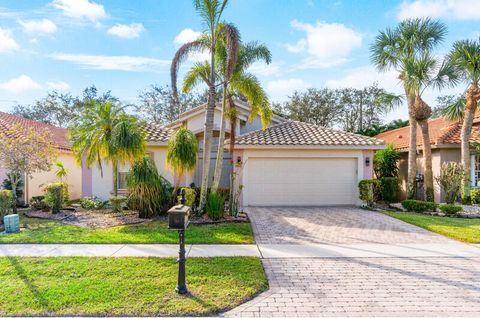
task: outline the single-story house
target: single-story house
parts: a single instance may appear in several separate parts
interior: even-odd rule
[[[252,122],[248,123],[249,105],[240,101],[235,102],[239,111],[238,122],[236,126],[236,149],[232,157],[228,152],[228,137],[231,132],[230,125],[227,120],[227,141],[225,145],[225,159],[222,173],[221,186],[229,187],[230,159],[239,164],[237,181],[244,186],[241,201],[242,206],[321,205],[349,205],[361,203],[358,197],[358,181],[372,178],[373,152],[384,147],[383,143],[377,139],[294,121],[287,121],[275,115],[269,128],[262,130],[259,117]],[[178,120],[165,126],[147,125],[147,150],[154,160],[160,173],[172,182],[174,178],[165,163],[168,139],[177,127],[184,125],[197,135],[200,147],[197,170],[180,182],[187,186],[193,183],[200,186],[201,173],[203,132],[205,113],[205,104],[181,114]],[[113,191],[112,167],[104,164],[103,176],[95,165],[91,170],[90,176],[84,177],[84,184],[90,185],[84,195],[92,195],[106,199]],[[221,110],[219,104],[215,111],[214,137],[217,137],[220,128]],[[128,165],[120,167],[119,188],[125,190],[125,176],[129,169]],[[211,172],[213,172],[216,154],[212,152]]]
[[[429,126],[430,142],[432,149],[432,165],[434,178],[440,174],[441,164],[448,162],[461,162],[460,140],[461,128],[462,123],[449,121],[443,118],[429,119]],[[409,131],[410,127],[408,126],[378,134],[375,138],[383,140],[387,144],[392,144],[401,154],[401,159],[399,165],[399,174],[402,184],[402,198],[406,198],[406,184],[408,172],[408,151],[410,134]],[[480,156],[472,152],[471,159],[471,182],[474,187],[480,186]],[[424,175],[424,161],[422,151],[422,145],[421,132],[419,127],[417,127],[417,174]],[[480,117],[478,114],[474,120],[470,142],[473,143],[480,143]],[[444,193],[435,181],[434,184],[434,193],[436,202],[444,202]],[[417,199],[423,199],[423,184],[419,182],[417,185]]]
[[[16,125],[32,128],[36,131],[48,130],[53,139],[52,141],[58,152],[58,156],[57,160],[62,162],[71,173],[66,177],[66,181],[69,186],[70,196],[73,199],[82,197],[82,168],[78,166],[75,162],[71,147],[67,140],[67,130],[63,128],[59,128],[51,125],[27,119],[0,111],[0,130],[6,132]],[[26,204],[34,196],[44,195],[44,187],[49,183],[59,181],[55,174],[55,168],[49,171],[33,173],[30,177],[23,176],[24,181],[23,200]],[[2,167],[0,162],[0,184],[7,178],[8,170]]]

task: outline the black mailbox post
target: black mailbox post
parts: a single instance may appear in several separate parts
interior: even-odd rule
[[[178,230],[179,236],[179,246],[180,244],[178,262],[179,266],[178,275],[177,286],[175,290],[180,294],[184,294],[189,293],[186,286],[185,269],[185,264],[186,260],[185,255],[185,230],[188,225],[191,208],[185,205],[185,193],[182,189],[182,195],[181,204],[173,207],[168,211],[168,217],[169,229]]]

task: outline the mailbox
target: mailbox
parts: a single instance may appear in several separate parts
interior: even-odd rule
[[[169,229],[182,230],[186,229],[188,225],[191,208],[187,206],[183,205],[177,205],[173,207],[168,211],[168,217]]]

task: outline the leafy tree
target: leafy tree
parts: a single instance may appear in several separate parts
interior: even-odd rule
[[[23,175],[30,177],[33,173],[50,170],[51,164],[57,158],[57,153],[53,143],[53,138],[50,132],[46,130],[37,130],[17,124],[6,131],[0,133],[0,160],[1,166],[9,171],[8,176],[10,180],[14,202],[18,201],[17,189]],[[16,205],[14,205],[13,212],[16,213]]]
[[[463,180],[469,178],[463,165],[458,163],[452,162],[442,164],[439,176],[435,178],[437,183],[442,189],[444,191],[446,204],[453,204],[456,200],[460,198],[462,190],[462,184]]]
[[[465,102],[464,98],[460,95],[443,95],[436,98],[436,106],[433,108],[431,118],[435,118],[444,117],[449,120],[455,121],[459,121],[463,118]]]
[[[17,197],[16,205],[20,205],[21,201],[21,199],[23,196],[23,189],[24,183],[20,174],[18,174],[15,176],[10,176],[10,173],[7,173],[7,178],[5,179],[4,180],[2,184],[2,188],[8,190],[12,190],[12,184],[10,180],[15,179],[13,180],[18,180],[17,187],[16,191]]]
[[[106,160],[112,163],[113,168],[114,196],[118,197],[118,164],[129,161],[132,162],[137,159],[143,157],[145,153],[145,134],[140,127],[140,125],[135,117],[125,113],[124,109],[117,104],[113,104],[109,102],[103,103],[93,102],[85,107],[84,111],[74,122],[69,128],[69,137],[72,143],[72,148],[76,158],[77,163],[80,164],[85,157],[87,166],[90,167],[96,162],[103,176],[102,160]]]
[[[135,106],[136,115],[137,114],[147,121],[159,124],[167,124],[177,119],[180,114],[204,103],[207,101],[206,94],[196,94],[192,93],[186,94],[179,94],[177,104],[171,90],[168,86],[160,86],[155,84],[142,91],[139,95],[139,104]]]
[[[406,120],[398,119],[384,125],[377,125],[375,124],[368,128],[361,130],[357,131],[356,133],[363,135],[373,137],[381,133],[392,130],[408,126],[410,121]]]
[[[210,69],[204,69],[203,78],[208,84],[208,100],[207,104],[204,134],[203,153],[203,166],[201,190],[199,208],[200,212],[203,212],[206,202],[209,179],[210,160],[213,140],[213,133],[214,115],[216,100],[216,79],[215,56],[217,52],[217,45],[224,41],[227,49],[227,59],[225,77],[228,81],[233,74],[235,66],[237,62],[238,49],[240,41],[239,33],[235,26],[221,21],[222,14],[227,4],[228,0],[194,0],[194,5],[195,9],[201,18],[206,29],[202,35],[196,40],[185,44],[178,49],[172,61],[171,72],[172,89],[175,99],[178,99],[177,84],[177,76],[179,65],[189,54],[200,51],[209,51],[210,55]]]
[[[417,123],[415,117],[414,107],[415,97],[414,93],[408,89],[405,83],[406,63],[409,60],[414,59],[420,56],[426,51],[431,50],[444,40],[446,33],[446,26],[441,22],[432,20],[428,18],[422,19],[416,19],[403,20],[395,29],[388,28],[384,31],[380,31],[370,48],[372,62],[379,71],[384,72],[392,69],[397,71],[400,79],[404,84],[405,95],[409,111],[410,134],[408,160],[408,170],[407,191],[409,199],[414,199],[416,190],[416,183],[415,179],[417,170],[416,161],[416,157]]]
[[[385,149],[378,150],[374,155],[373,164],[375,174],[378,179],[389,177],[398,177],[398,161],[400,158],[399,152],[395,149],[393,145],[389,144]]]

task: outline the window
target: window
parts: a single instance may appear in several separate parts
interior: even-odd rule
[[[471,168],[472,172],[471,173],[472,182],[472,186],[476,187],[480,187],[480,154],[475,154],[477,155],[472,155],[471,159],[472,163]]]
[[[117,178],[118,184],[118,189],[123,190],[127,189],[127,184],[126,179],[128,172],[118,172],[118,180]]]

